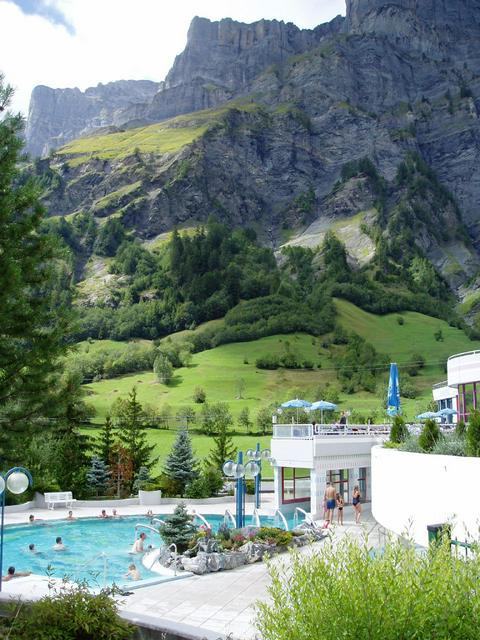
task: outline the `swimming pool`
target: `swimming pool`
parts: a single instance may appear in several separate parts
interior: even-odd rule
[[[150,525],[150,518],[139,516],[124,517],[104,519],[98,518],[85,518],[76,520],[38,521],[32,524],[6,526],[4,536],[4,571],[9,566],[14,565],[17,571],[30,571],[35,574],[60,578],[67,576],[72,581],[85,581],[92,587],[102,587],[106,584],[123,584],[127,582],[125,575],[131,562],[135,563],[142,580],[158,578],[158,574],[150,571],[143,567],[140,554],[133,555],[129,553],[135,538],[135,524]],[[146,545],[151,544],[157,548],[162,543],[160,536],[152,531],[144,530],[147,535]],[[205,515],[214,532],[224,520],[224,515]],[[65,551],[53,551],[56,536],[60,536],[67,548]],[[261,524],[265,526],[275,526],[275,520],[270,517],[261,516]],[[32,542],[35,546],[36,553],[29,552],[29,546]],[[251,516],[246,517],[247,524],[251,524]]]

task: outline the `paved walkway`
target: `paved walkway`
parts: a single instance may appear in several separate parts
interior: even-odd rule
[[[264,563],[257,563],[234,570],[182,579],[139,589],[119,602],[120,608],[133,615],[142,614],[164,620],[191,625],[201,629],[227,635],[240,640],[251,640],[256,637],[254,607],[255,601],[268,599],[269,571]],[[331,534],[335,540],[344,536],[361,537],[367,532],[372,546],[383,546],[383,531],[374,520],[370,513],[370,505],[363,505],[362,525],[355,525],[352,507],[345,507],[345,526],[332,526]],[[48,592],[48,578],[34,575],[4,583],[4,592],[16,596],[41,596]],[[34,513],[35,518],[52,520],[65,517],[66,512],[63,508],[55,511],[37,510],[6,515],[6,523],[27,522],[29,513]],[[225,503],[221,505],[196,505],[196,510],[201,513],[223,513],[228,506],[233,510],[234,506]],[[144,514],[151,507],[139,506],[117,508],[120,515]],[[98,516],[100,508],[78,508],[73,510],[76,517]],[[320,542],[300,549],[300,553],[312,553],[324,543]],[[273,562],[288,562],[289,558],[286,553],[274,558]],[[164,513],[172,512],[175,505],[166,505],[157,509]]]

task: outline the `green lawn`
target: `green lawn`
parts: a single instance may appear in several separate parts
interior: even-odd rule
[[[302,334],[284,336],[278,335],[250,342],[225,345],[193,355],[191,366],[176,370],[173,382],[168,386],[158,383],[151,372],[133,374],[89,384],[86,388],[89,394],[88,399],[98,412],[94,422],[102,422],[116,398],[123,397],[136,385],[139,402],[161,408],[168,403],[174,415],[181,407],[190,406],[200,413],[202,405],[193,403],[193,392],[198,385],[205,390],[208,402],[226,402],[236,420],[243,407],[248,407],[252,420],[260,408],[273,404],[278,407],[283,401],[297,396],[317,401],[317,387],[328,382],[337,387],[338,382],[328,350],[322,348],[322,339]],[[480,343],[470,341],[462,331],[449,326],[446,322],[414,312],[377,316],[367,313],[347,302],[336,301],[340,321],[343,326],[360,334],[373,344],[379,352],[388,354],[400,366],[400,386],[407,375],[403,366],[413,354],[420,353],[425,357],[426,367],[412,381],[420,392],[415,400],[402,400],[403,409],[408,419],[424,410],[432,398],[431,391],[432,384],[447,378],[443,366],[448,356],[458,352],[480,348]],[[311,371],[281,369],[274,371],[256,370],[255,359],[261,355],[285,352],[287,342],[290,349],[302,359],[308,359],[322,366]],[[350,395],[341,393],[339,404],[342,409],[362,411],[381,410],[381,390],[388,377],[386,370],[374,394],[363,392]],[[87,346],[91,350],[105,347],[118,348],[119,343],[111,341],[95,341]],[[433,334],[441,328],[444,341],[436,341]],[[243,398],[238,398],[239,380],[244,382]],[[187,332],[182,332],[173,339],[187,338]],[[405,324],[400,325],[397,320],[401,314]],[[86,343],[82,343],[81,349],[87,348]]]

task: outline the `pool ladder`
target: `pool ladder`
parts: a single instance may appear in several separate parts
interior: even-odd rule
[[[252,516],[252,525],[259,528],[261,527],[260,515],[259,514],[257,508],[254,508]]]
[[[229,523],[233,526],[234,530],[237,526],[235,518],[229,509],[226,509],[224,515],[224,525],[229,526]]]
[[[289,531],[289,528],[288,523],[284,515],[280,510],[281,509],[276,509],[274,513],[275,523],[277,522],[277,516],[282,523],[284,527],[285,531]]]
[[[312,518],[310,513],[307,512],[303,509],[299,507],[295,507],[294,518],[294,528],[296,528],[300,523],[299,516],[301,513],[304,517],[304,521],[308,524],[313,524]]]
[[[207,529],[211,531],[212,528],[210,524],[203,515],[199,513],[192,509],[192,513],[193,519],[198,518],[203,524]]]
[[[108,557],[105,552],[101,552],[92,558],[87,562],[79,567],[76,573],[78,576],[78,571],[84,569],[90,565],[99,558],[103,558],[103,585],[105,588],[107,584],[108,566]]]

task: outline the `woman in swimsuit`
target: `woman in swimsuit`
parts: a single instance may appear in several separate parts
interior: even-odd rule
[[[355,511],[355,523],[358,524],[360,523],[360,518],[362,510],[361,504],[360,499],[361,501],[361,494],[359,490],[359,486],[357,484],[354,488],[352,496],[352,504]]]
[[[343,516],[344,500],[342,496],[338,493],[336,494],[337,516],[337,520],[338,524],[343,526]]]

